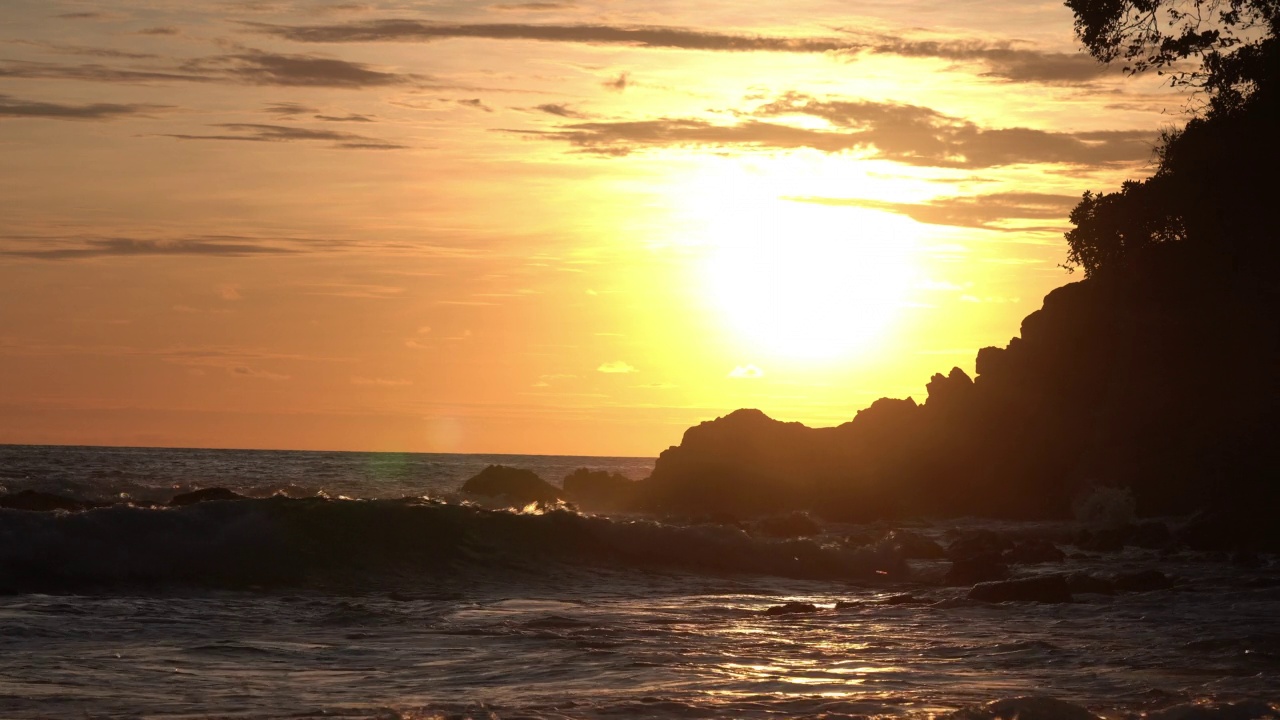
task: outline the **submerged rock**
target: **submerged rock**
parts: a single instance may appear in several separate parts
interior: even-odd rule
[[[634,499],[636,484],[625,476],[600,470],[592,471],[586,468],[580,468],[563,478],[563,487],[566,497],[586,510],[597,511],[616,511],[625,509],[634,503]]]
[[[536,502],[554,503],[560,499],[560,491],[530,470],[514,468],[501,465],[490,465],[464,483],[461,492],[487,497],[504,497],[516,503],[525,504]]]
[[[1144,592],[1169,588],[1174,585],[1174,581],[1162,572],[1155,570],[1144,570],[1135,572],[1123,573],[1116,575],[1113,581],[1116,589],[1121,592]]]
[[[168,505],[176,507],[185,506],[203,502],[237,500],[249,499],[248,497],[222,487],[206,488],[174,496]]]
[[[1109,528],[1093,531],[1084,531],[1077,540],[1076,544],[1080,549],[1092,552],[1118,552],[1123,550],[1130,531],[1128,527],[1119,527],[1115,528]]]
[[[988,602],[1022,601],[1027,602],[1056,603],[1071,602],[1073,598],[1067,579],[1060,574],[1003,581],[977,583],[967,595],[970,599]]]
[[[807,514],[802,512],[794,512],[784,516],[775,516],[763,518],[757,522],[757,528],[759,533],[767,537],[778,538],[795,538],[815,535],[821,532],[820,525]]]
[[[818,611],[818,607],[811,603],[797,602],[789,602],[782,605],[774,606],[770,607],[764,611],[764,614],[772,616],[783,615],[813,613]]]
[[[946,557],[946,552],[939,543],[913,532],[899,529],[891,531],[882,542],[889,546],[901,557],[905,559],[940,559]]]
[[[1148,521],[1135,524],[1132,528],[1129,538],[1129,544],[1146,549],[1158,550],[1167,547],[1173,538],[1166,524],[1159,521]]]
[[[0,496],[0,508],[43,512],[59,510],[78,511],[87,507],[82,503],[62,496],[31,490],[24,490],[17,493]]]
[[[883,604],[892,605],[915,604],[925,604],[929,602],[928,600],[916,597],[911,594],[898,594],[882,600]]]
[[[980,529],[966,532],[957,537],[947,548],[946,555],[954,561],[969,561],[978,560],[999,561],[1005,551],[1014,549],[1014,541],[1003,535],[992,530]]]
[[[1032,539],[1019,542],[1011,549],[1004,552],[1001,558],[1006,562],[1012,564],[1034,564],[1063,561],[1066,557],[1065,553],[1050,542],[1039,539]]]
[[[1097,716],[1080,706],[1050,697],[1029,696],[1000,700],[978,707],[965,708],[946,716],[947,720],[1100,720]]]
[[[1002,563],[988,559],[979,559],[975,560],[959,560],[954,562],[944,577],[943,584],[950,586],[972,585],[983,582],[1003,580],[1008,577],[1008,567]]]
[[[1074,594],[1087,594],[1116,595],[1116,586],[1111,580],[1094,576],[1087,573],[1078,572],[1066,575],[1066,581],[1070,590]]]
[[[1264,718],[1274,718],[1280,715],[1276,707],[1261,701],[1243,701],[1235,703],[1198,704],[1183,704],[1146,714],[1146,720],[1260,720]]]

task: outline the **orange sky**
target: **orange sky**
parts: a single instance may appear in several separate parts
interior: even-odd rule
[[[1176,122],[1182,103],[1154,78],[1124,78],[1076,50],[1069,11],[1058,3],[910,1],[872,4],[811,0],[788,2],[259,2],[6,0],[0,59],[0,442],[622,455],[657,455],[693,424],[743,406],[815,425],[839,424],[881,395],[922,399],[929,375],[957,365],[971,373],[977,348],[1006,343],[1048,290],[1074,279],[1063,271],[1065,217],[1080,194],[1148,174],[1157,130]]]

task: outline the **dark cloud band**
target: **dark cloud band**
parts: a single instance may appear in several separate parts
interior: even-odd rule
[[[1153,138],[1149,131],[1057,132],[1027,128],[988,128],[920,106],[860,101],[823,100],[791,93],[745,114],[745,119],[733,124],[717,124],[702,119],[668,118],[634,121],[568,123],[547,131],[507,131],[563,141],[586,152],[616,156],[656,147],[729,147],[775,149],[813,149],[828,153],[858,151],[909,165],[969,169],[1021,164],[1049,163],[1085,166],[1102,166],[1134,163],[1150,158]],[[826,120],[831,129],[799,127],[775,121],[788,116],[806,116]]]

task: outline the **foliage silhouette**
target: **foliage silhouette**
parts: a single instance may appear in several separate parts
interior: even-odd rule
[[[1067,233],[1067,269],[1082,268],[1086,278],[1126,267],[1158,246],[1185,240],[1224,258],[1235,268],[1271,266],[1277,259],[1272,234],[1270,177],[1280,161],[1280,146],[1276,131],[1280,121],[1275,84],[1280,68],[1280,0],[1068,0],[1067,4],[1076,14],[1076,33],[1092,55],[1107,63],[1121,57],[1131,62],[1130,72],[1169,71],[1175,84],[1192,84],[1208,95],[1207,105],[1182,130],[1166,132],[1156,150],[1159,161],[1155,174],[1147,180],[1126,182],[1118,193],[1086,193],[1069,218],[1076,227]],[[1198,60],[1199,65],[1189,70],[1184,67]]]

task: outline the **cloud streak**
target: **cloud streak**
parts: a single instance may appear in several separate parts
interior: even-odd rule
[[[275,241],[233,236],[211,236],[173,239],[146,239],[122,237],[52,238],[9,238],[6,247],[0,247],[0,256],[56,261],[111,257],[169,256],[197,256],[242,257],[295,254],[303,252],[302,241],[293,240]],[[332,248],[334,244],[328,241],[306,241],[317,247]]]
[[[823,100],[799,94],[789,94],[746,113],[740,121],[729,125],[691,118],[660,118],[651,120],[586,122],[562,125],[552,131],[507,131],[566,142],[582,151],[610,156],[620,156],[648,148],[691,147],[766,149],[813,149],[828,153],[853,151],[910,165],[970,169],[1042,163],[1094,166],[1129,164],[1150,158],[1154,134],[1148,131],[1057,132],[1027,128],[988,128],[922,106],[864,101]],[[816,118],[825,121],[830,128],[799,127],[778,121],[790,117]]]
[[[622,26],[595,24],[528,24],[512,23],[466,24],[437,23],[406,19],[380,20],[309,26],[251,25],[260,31],[297,42],[328,43],[396,41],[405,42],[464,38],[499,40],[516,40],[714,51],[757,51],[810,53],[856,49],[861,46],[853,42],[836,38],[793,38],[789,37],[733,34],[664,26]]]
[[[290,126],[250,123],[224,123],[211,126],[231,131],[230,133],[208,134],[166,134],[162,136],[183,140],[206,141],[268,142],[324,141],[331,142],[333,147],[343,149],[373,149],[384,150],[405,149],[407,146],[352,133],[332,130],[322,130]]]
[[[1012,43],[969,40],[941,41],[926,41],[886,38],[866,49],[868,53],[914,58],[934,58],[957,62],[975,62],[985,64],[989,69],[982,75],[1010,81],[1055,84],[1082,84],[1119,72],[1114,68],[1099,62],[1083,52],[1069,53],[1048,52],[1016,47]]]
[[[162,109],[162,106],[133,104],[100,103],[81,105],[73,105],[23,100],[0,94],[0,118],[35,118],[100,121]]]
[[[984,64],[989,68],[983,75],[1007,81],[1075,84],[1086,83],[1116,71],[1082,53],[1047,52],[1018,46],[1014,42],[965,39],[939,41],[849,34],[844,37],[790,37],[718,32],[681,27],[587,24],[484,23],[480,24],[435,23],[409,19],[385,19],[324,25],[294,26],[251,24],[260,31],[294,41],[316,43],[381,42],[428,42],[450,39],[514,40],[720,52],[838,53],[851,57],[867,54],[888,55],[910,58],[935,58],[955,62]],[[530,3],[501,7],[530,9],[534,6],[556,7],[554,3]]]
[[[256,50],[247,50],[243,52],[211,56],[190,60],[172,66],[150,67],[115,67],[96,63],[66,64],[32,61],[0,60],[0,78],[55,79],[110,83],[143,84],[166,82],[215,83],[292,87],[360,88],[420,85],[426,80],[418,75],[382,71],[362,63],[310,55],[274,53]]]
[[[1078,196],[1020,192],[1007,192],[938,198],[922,203],[899,203],[853,198],[797,197],[787,198],[794,201],[833,206],[848,206],[882,210],[906,216],[921,223],[928,224],[1007,231],[1027,231],[1022,227],[1007,227],[999,223],[1011,220],[1049,220],[1064,221],[1069,212],[1080,201]]]

